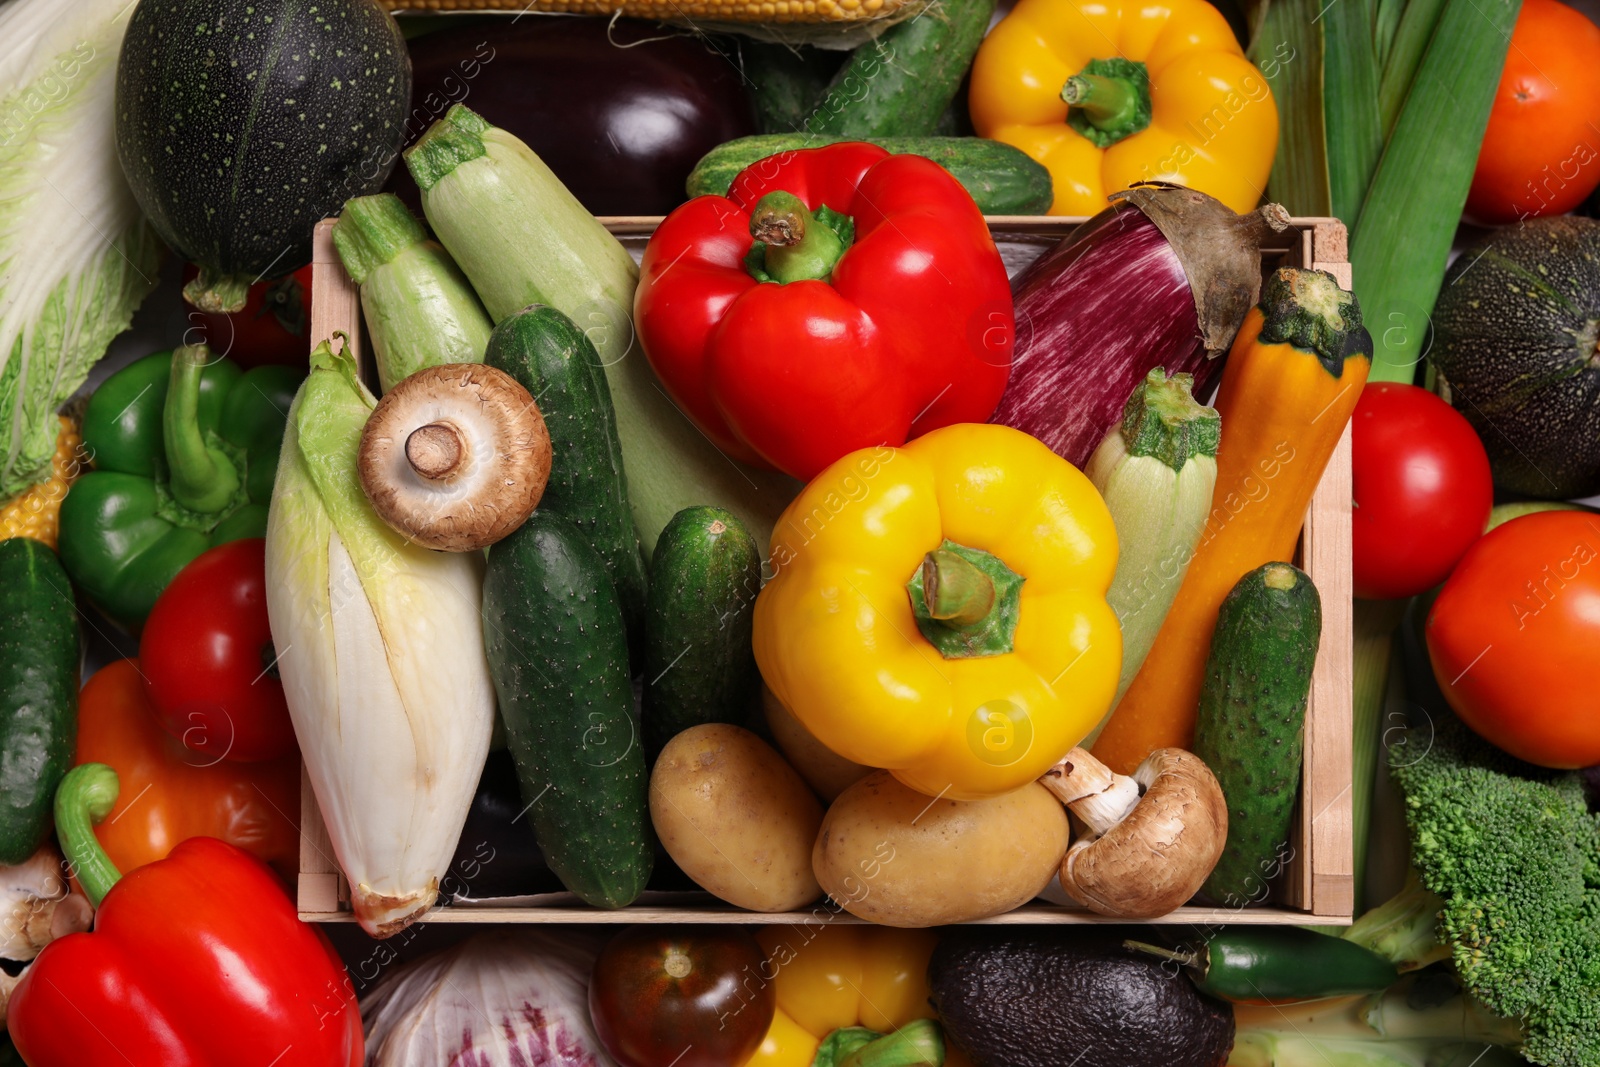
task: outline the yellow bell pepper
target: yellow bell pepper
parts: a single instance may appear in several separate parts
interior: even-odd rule
[[[778,1007],[764,1042],[744,1067],[810,1067],[822,1040],[835,1029],[860,1026],[882,1033],[892,1032],[916,1020],[933,1018],[925,972],[938,936],[929,931],[831,923],[766,928],[756,936],[767,954]],[[945,1067],[958,1067],[966,1063],[958,1050],[945,1046]]]
[[[1088,733],[1109,706],[1120,670],[1121,636],[1117,618],[1104,599],[1118,558],[1116,532],[1104,502],[1085,475],[1030,436],[1003,426],[963,424],[938,429],[901,447],[864,449],[841,458],[810,483],[782,515],[773,533],[771,559],[776,571],[755,602],[753,644],[761,674],[776,697],[828,748],[855,763],[889,769],[904,784],[928,795],[968,801],[999,795],[1036,779]]]
[[[969,108],[977,134],[1014,145],[1044,165],[1052,175],[1054,198],[1051,215],[1094,215],[1106,206],[1106,196],[1140,181],[1165,180],[1207,192],[1241,214],[1254,208],[1263,195],[1276,150],[1279,117],[1267,78],[1245,58],[1226,20],[1207,0],[1154,0],[1148,3],[1105,3],[1101,0],[1021,0],[983,41],[972,68]]]

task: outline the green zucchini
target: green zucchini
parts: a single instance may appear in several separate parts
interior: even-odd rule
[[[855,50],[833,79],[806,124],[806,132],[860,138],[931,135],[954,98],[988,28],[996,0],[934,0],[926,8]]]
[[[1170,376],[1158,366],[1130,394],[1122,418],[1097,447],[1084,470],[1107,504],[1118,532],[1120,554],[1107,601],[1119,617],[1123,640],[1122,668],[1115,699],[1105,717],[1082,744],[1089,747],[1142,666],[1175,599],[1209,516],[1217,471],[1216,452],[1220,438],[1220,419],[1215,409],[1199,404],[1192,395],[1193,376],[1182,373]]]
[[[80,654],[77,610],[70,581],[53,551],[35,539],[16,537],[0,541],[0,634],[0,867],[23,863],[50,834],[53,797],[59,783],[72,763],[76,740],[78,676]]]
[[[1027,215],[1047,213],[1053,199],[1050,173],[1040,164],[1012,145],[976,137],[878,137],[866,139],[893,153],[922,155],[944,168],[963,185],[985,215]],[[771,134],[741,138],[721,144],[699,160],[686,182],[687,195],[726,195],[735,177],[752,163],[780,152],[819,147],[854,138],[799,134]]]
[[[693,726],[708,723],[742,724],[758,699],[760,680],[752,648],[753,607],[761,582],[762,552],[743,524],[727,510],[704,506],[685,509],[674,516],[662,533],[653,556],[647,611],[642,725],[647,754],[651,762],[673,736]]]
[[[518,530],[490,548],[484,583],[483,610],[486,652],[524,802],[546,861],[565,887],[591,906],[619,908],[633,901],[644,888],[652,869],[654,845],[649,818],[646,764],[635,725],[625,632],[621,610],[603,560],[569,521],[540,508]]]
[[[737,464],[721,453],[669,399],[636,342],[631,318],[638,273],[631,255],[523,142],[457,103],[405,153],[407,165],[418,185],[427,222],[469,279],[491,318],[496,322],[535,302],[556,307],[579,323],[601,356],[618,417],[618,433],[631,478],[630,501],[638,536],[649,549],[674,513],[692,504],[715,503],[739,514],[762,544],[799,487],[781,473]]]
[[[386,392],[414,372],[434,365],[481,362],[492,324],[463,273],[439,243],[428,238],[420,223],[393,193],[382,193],[348,200],[331,233],[345,271],[360,288],[362,316],[371,340],[381,388]]]
[[[1228,804],[1228,839],[1222,855],[1202,889],[1213,900],[1232,906],[1261,901],[1270,875],[1281,867],[1301,773],[1304,718],[1321,629],[1320,596],[1307,574],[1287,563],[1270,562],[1248,573],[1233,587],[1220,608],[1202,685],[1194,751],[1215,773]]]
[[[583,331],[557,308],[535,304],[507,316],[490,334],[484,362],[511,375],[534,397],[550,434],[553,456],[550,474],[539,509],[571,522],[605,562],[625,619],[631,648],[641,647],[646,589],[646,572],[630,508],[628,487],[610,392],[597,352]]]

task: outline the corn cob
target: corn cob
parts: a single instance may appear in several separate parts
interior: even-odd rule
[[[430,0],[386,0],[385,7],[395,12],[454,11],[525,11],[604,15],[620,14],[664,21],[706,21],[730,23],[816,23],[868,21],[901,13],[908,7],[917,6],[916,0],[531,0]]]
[[[59,426],[51,467],[51,475],[46,481],[38,483],[0,507],[0,539],[22,536],[41,541],[54,550],[57,546],[60,508],[68,490],[84,465],[81,453],[82,440],[77,422],[65,416],[58,416]]]

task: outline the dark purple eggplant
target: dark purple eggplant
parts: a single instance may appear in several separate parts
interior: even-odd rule
[[[753,105],[732,59],[738,56],[731,47],[720,53],[713,43],[636,20],[531,16],[515,20],[488,20],[411,39],[414,89],[406,133],[408,146],[453,104],[464,102],[493,125],[506,129],[528,144],[592,213],[599,215],[664,215],[684,200],[685,181],[696,163],[707,151],[726,141],[758,132]],[[389,186],[420,215],[417,191],[405,168],[397,168]]]
[[[1269,233],[1287,229],[1288,213],[1275,203],[1241,216],[1204,193],[1162,183],[1149,183],[1113,195],[1114,205],[1084,224],[1013,279],[1017,327],[1012,369],[1007,388],[991,421],[1018,428],[1040,439],[1065,459],[1082,468],[1110,428],[1119,422],[1127,397],[1154,367],[1193,375],[1195,397],[1206,397],[1220,372],[1222,359],[1246,313],[1258,300],[1261,281],[1260,242]]]
[[[546,865],[526,817],[514,761],[507,750],[493,750],[488,757],[451,864],[450,871],[441,882],[441,893],[447,900],[454,897],[486,898],[514,896],[563,891],[560,881]]]

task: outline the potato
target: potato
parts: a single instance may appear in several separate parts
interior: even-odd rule
[[[780,752],[814,791],[826,801],[831,802],[847,787],[870,772],[871,768],[847,760],[822,744],[764,684],[762,690],[762,704],[766,723]]]
[[[813,867],[822,888],[843,908],[859,918],[889,926],[920,927],[963,922],[1005,913],[1034,898],[1054,877],[1071,839],[1067,810],[1043,787],[1034,782],[1000,797],[968,802],[931,798],[902,785],[886,771],[876,771],[843,791],[826,813],[813,853]]]
[[[723,724],[698,725],[675,736],[664,748],[653,769],[650,784],[650,807],[653,824],[664,849],[685,873],[708,892],[741,908],[766,912],[792,910],[817,899],[822,893],[812,870],[811,852],[823,814],[820,803],[795,771],[766,742],[742,727]]]

